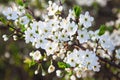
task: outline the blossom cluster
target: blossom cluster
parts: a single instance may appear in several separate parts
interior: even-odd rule
[[[116,28],[112,30],[114,31],[111,33],[108,31],[106,33],[109,37],[110,35],[110,38],[116,47],[118,47],[120,44],[120,28],[119,30],[120,26],[120,12],[118,12],[117,16],[117,20],[113,21],[106,22],[106,26],[109,28]],[[120,48],[119,48],[117,49],[116,49],[115,53],[116,51],[115,56],[118,60],[117,61],[117,63],[120,63],[119,59],[120,61]]]
[[[113,55],[112,53],[115,48],[115,46],[111,40],[109,36],[109,35],[101,33],[101,30],[99,29],[95,31],[93,31],[89,28],[92,27],[93,20],[95,19],[91,16],[90,15],[88,11],[81,13],[78,14],[80,15],[76,15],[75,10],[70,9],[68,14],[67,17],[65,17],[61,14],[63,14],[63,6],[61,5],[56,5],[58,4],[51,2],[53,1],[49,1],[49,5],[47,9],[48,13],[47,14],[44,18],[45,19],[37,21],[34,19],[30,20],[26,14],[26,12],[22,9],[16,8],[18,9],[9,8],[5,11],[3,11],[3,15],[9,20],[11,20],[15,22],[17,24],[19,23],[23,25],[25,29],[24,32],[24,37],[26,44],[31,43],[33,47],[35,47],[37,50],[30,53],[30,55],[34,61],[38,64],[42,64],[39,62],[46,61],[50,61],[51,64],[49,65],[48,70],[47,72],[50,73],[54,72],[56,70],[56,74],[59,77],[61,77],[63,72],[71,73],[70,77],[68,77],[72,80],[77,78],[81,78],[81,76],[84,72],[88,71],[92,71],[97,72],[100,70],[100,64],[98,55],[99,55],[106,58],[110,57]],[[117,58],[120,59],[120,50],[117,51]],[[58,66],[58,70],[57,71],[56,69],[54,65],[55,63],[53,62],[57,62]],[[4,40],[6,41],[9,39],[5,36],[7,35],[3,35]],[[45,50],[44,53],[40,53],[42,52],[38,49],[42,49]],[[36,69],[35,74],[39,73],[38,72]],[[76,9],[80,10],[79,8]],[[104,53],[108,52],[107,53],[107,54]],[[91,1],[86,1],[89,2]],[[98,1],[100,0],[96,0]]]

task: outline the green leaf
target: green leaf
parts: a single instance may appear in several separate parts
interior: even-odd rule
[[[17,3],[21,6],[23,6],[24,5],[23,0],[17,0]]]
[[[33,19],[32,15],[28,13],[26,15],[29,19]]]
[[[57,63],[59,68],[69,68],[70,66],[70,65],[63,62],[59,62]]]
[[[78,18],[82,10],[83,9],[79,6],[74,6],[74,12],[76,17]]]
[[[24,25],[20,25],[21,30],[23,33],[26,29]]]
[[[36,64],[36,62],[35,61],[30,59],[31,58],[26,58],[24,61],[24,63],[28,64],[29,66],[30,67]]]
[[[98,35],[100,36],[104,34],[106,30],[106,26],[105,25],[101,25],[99,31]]]
[[[36,64],[37,63],[33,60],[29,63],[29,67],[30,67]]]
[[[5,24],[6,24],[6,20],[2,17],[0,17],[0,21]]]
[[[114,28],[110,26],[105,29],[112,33],[114,29],[112,29]]]

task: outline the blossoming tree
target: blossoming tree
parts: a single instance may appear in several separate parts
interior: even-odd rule
[[[101,64],[107,64],[114,67],[118,69],[120,69],[120,49],[117,49],[115,44],[111,38],[109,34],[105,33],[107,29],[105,25],[101,25],[99,29],[95,30],[91,29],[93,25],[94,19],[90,14],[88,11],[83,11],[81,7],[79,6],[75,6],[73,7],[75,8],[67,10],[69,11],[67,15],[65,13],[64,7],[60,0],[59,4],[58,4],[51,1],[48,2],[48,8],[46,9],[47,13],[43,15],[41,20],[36,20],[36,19],[33,15],[28,12],[32,13],[28,7],[24,4],[27,1],[23,0],[19,0],[21,1],[21,5],[17,5],[13,7],[9,7],[1,13],[5,16],[0,18],[1,22],[9,28],[13,33],[13,40],[17,40],[22,37],[27,45],[29,43],[36,49],[29,53],[29,54],[31,58],[28,58],[23,61],[29,65],[29,67],[34,66],[38,66],[38,67],[35,71],[36,76],[39,72],[43,76],[48,75],[54,72],[55,72],[57,77],[62,79],[69,80],[76,80],[83,77],[84,74],[89,72],[90,71],[95,72],[99,72],[102,68]],[[10,37],[7,37],[9,36],[5,34],[1,37],[5,40],[3,41],[8,41]],[[46,65],[47,63],[47,70],[46,70],[44,65]]]

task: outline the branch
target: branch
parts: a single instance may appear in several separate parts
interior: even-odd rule
[[[11,28],[16,31],[22,34],[25,34],[21,31],[19,30],[21,29],[17,29],[13,27],[8,24],[8,27]]]
[[[99,55],[96,56],[102,61],[106,63],[110,64],[110,65],[120,69],[120,65],[115,64],[115,63],[108,60],[99,56]]]
[[[113,62],[110,61],[112,60],[107,60],[107,59],[100,57],[102,56],[97,55],[98,58],[102,61],[106,63],[110,64],[110,65],[120,69],[120,65],[118,65]],[[99,40],[96,41],[97,45],[95,53],[97,53],[97,50],[99,45],[98,44]]]
[[[112,60],[107,60],[107,59],[100,57],[102,56],[97,55],[98,58],[102,61],[109,64],[110,65],[119,69],[120,69],[120,65],[118,65],[113,62],[110,61]],[[80,49],[86,50],[86,48],[79,44],[80,45],[73,45]],[[95,53],[97,53],[98,45],[99,47],[98,42],[99,40],[96,41],[97,44]]]

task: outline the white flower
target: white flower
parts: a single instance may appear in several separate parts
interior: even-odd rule
[[[71,36],[75,34],[78,28],[78,26],[74,23],[76,22],[69,22],[65,25],[67,26],[63,26],[64,28],[67,32],[67,34]]]
[[[90,39],[89,34],[87,31],[88,30],[80,30],[76,31],[78,32],[77,40],[78,39],[80,43],[82,43],[86,42]]]
[[[58,58],[56,57],[58,56],[54,55],[52,56],[53,60],[56,60]]]
[[[2,37],[4,40],[5,41],[9,40],[8,39],[7,35],[4,34]]]
[[[20,18],[20,23],[24,25],[29,23],[30,20],[29,19],[27,16],[24,16]]]
[[[48,73],[52,73],[55,69],[56,68],[52,65],[50,65],[48,69]]]
[[[35,38],[34,39],[34,35],[33,30],[32,31],[29,27],[24,33],[25,33],[25,41],[26,43],[33,42]]]
[[[107,35],[102,35],[101,37],[100,35],[100,39],[99,42],[103,48],[109,52],[109,54],[110,56],[115,47],[113,44],[113,42],[111,41],[109,36]]]
[[[96,1],[99,5],[103,7],[107,5],[107,1],[109,0],[96,0]]]
[[[62,72],[61,70],[56,70],[56,73],[57,77],[62,77],[62,74],[61,76]]]
[[[29,55],[30,56],[32,57],[34,53],[35,52],[30,52]]]
[[[34,74],[35,73],[36,76],[38,74],[38,70],[35,70]]]
[[[70,54],[66,57],[64,62],[68,63],[68,65],[69,63],[71,67],[75,67],[76,65],[76,56],[73,56],[76,54],[72,53]]]
[[[63,31],[59,33],[59,40],[62,41],[68,41],[69,39],[69,35],[64,31]]]
[[[46,74],[46,73],[42,68],[42,76],[45,76]]]
[[[48,15],[51,16],[55,15],[57,11],[60,11],[61,12],[63,8],[61,7],[63,6],[59,6],[55,3],[52,3],[52,1],[47,2],[49,3],[49,7],[47,8],[48,12]]]
[[[91,40],[95,41],[99,39],[99,34],[98,36],[99,30],[95,30],[97,31],[89,31],[89,35],[91,39]]]
[[[98,60],[98,58],[95,54],[94,52],[88,50],[84,51],[82,50],[78,50],[74,49],[72,53],[71,51],[68,55],[67,53],[67,57],[65,57],[64,62],[68,64],[70,64],[71,67],[77,67],[78,64],[79,69],[83,71],[84,70],[88,70],[99,71],[100,67]],[[79,72],[77,73],[81,74]],[[80,77],[81,75],[78,76]]]
[[[43,57],[42,56],[40,52],[40,50],[39,52],[38,50],[34,52],[32,56],[34,60],[38,61],[39,60]]]
[[[81,78],[82,73],[83,69],[82,71],[81,68],[76,67],[75,69],[74,67],[75,74],[76,72],[76,77],[79,78]]]
[[[88,11],[84,13],[86,14],[85,15],[81,14],[80,15],[79,21],[80,25],[82,25],[86,28],[88,28],[92,26],[92,21],[93,23],[94,18],[90,16]]]
[[[67,21],[71,21],[69,20],[71,19],[75,20],[75,16],[74,11],[70,9],[69,12],[69,13],[67,17]]]
[[[79,52],[75,49],[74,48],[73,52],[68,53],[67,57],[64,59],[64,62],[68,63],[68,65],[69,63],[71,67],[75,67],[78,62],[79,57],[80,56],[76,54]]]
[[[93,66],[93,71],[97,72],[100,71],[100,67],[102,67],[98,64]]]
[[[17,36],[15,35],[13,35],[13,40],[17,41],[15,40],[17,40]]]
[[[46,42],[45,51],[46,49],[47,56],[52,55],[56,52],[55,51],[59,50],[58,49],[58,43],[54,42],[48,42],[47,44]]]
[[[45,49],[46,43],[48,43],[48,42],[45,38],[44,36],[40,36],[40,38],[38,34],[38,38],[37,36],[32,43],[33,46],[35,46],[35,48],[40,48]]]
[[[118,49],[117,51],[116,49],[116,53],[115,57],[118,59],[120,59],[120,49]]]
[[[120,44],[120,31],[118,30],[114,30],[110,36],[110,38],[113,42],[115,46],[119,46]]]
[[[3,11],[3,13],[7,18],[9,20],[16,20],[18,18],[18,14],[15,10],[14,12],[13,10],[10,6],[7,10]]]
[[[86,0],[76,0],[77,3],[82,6],[91,6],[94,2],[96,0],[88,0],[90,1]]]
[[[70,76],[70,80],[76,80],[76,79],[75,75],[71,75],[73,76]]]

